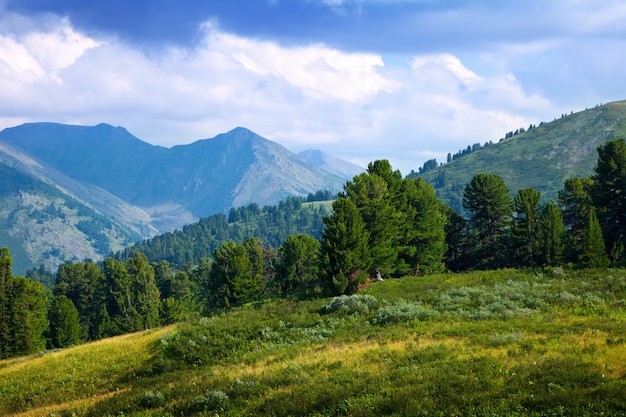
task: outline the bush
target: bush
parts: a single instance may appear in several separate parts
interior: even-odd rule
[[[161,407],[165,405],[165,398],[163,393],[159,391],[146,391],[141,397],[140,401],[140,405],[144,408],[154,408]]]
[[[414,320],[418,320],[422,321],[439,317],[440,313],[436,310],[431,308],[425,307],[420,302],[407,302],[401,299],[400,301],[381,307],[376,313],[372,321],[375,324],[383,325],[389,323],[396,323]]]
[[[216,390],[207,391],[205,395],[194,398],[192,402],[192,409],[197,412],[210,411],[225,411],[228,405],[229,399],[228,395],[221,390],[215,389]]]
[[[348,314],[367,314],[369,311],[378,307],[378,300],[374,297],[370,295],[364,295],[354,294],[349,296],[344,295],[332,298],[329,303],[322,306],[320,310],[320,314],[327,314],[337,312]]]

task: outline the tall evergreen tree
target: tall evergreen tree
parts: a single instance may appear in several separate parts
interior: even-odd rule
[[[71,300],[78,312],[82,331],[81,340],[93,340],[97,338],[97,330],[98,332],[100,306],[104,304],[104,299],[105,287],[104,278],[98,266],[91,261],[87,261],[73,264],[67,263],[61,265],[58,270],[55,284],[52,291],[55,296],[65,296]]]
[[[14,342],[11,325],[12,323],[13,282],[12,265],[12,259],[8,248],[0,248],[0,358],[6,358],[12,355],[12,349]]]
[[[593,180],[589,178],[570,178],[565,181],[563,189],[558,194],[558,201],[561,208],[564,226],[565,226],[565,256],[567,261],[575,263],[579,263],[579,257],[583,254],[590,214],[593,209],[593,203],[591,197],[591,189],[593,186]]]
[[[35,282],[24,277],[16,277],[14,281],[13,290],[12,315],[12,327],[13,339],[12,356],[24,355],[38,352],[44,349],[46,344],[44,334],[49,324],[47,317],[48,299],[48,291],[43,284]]]
[[[393,203],[392,196],[384,179],[376,174],[362,173],[346,184],[345,189],[346,194],[356,206],[363,221],[369,233],[369,245],[373,271],[363,271],[372,275],[376,269],[386,276],[395,274],[395,268],[398,255],[398,243],[400,239],[400,216]]]
[[[43,334],[48,325],[47,314],[48,292],[44,286],[24,277],[14,277],[12,271],[12,258],[8,248],[0,248],[0,358],[5,358],[33,353],[45,348],[45,341]]]
[[[276,270],[282,293],[286,294],[298,292],[305,292],[313,288],[319,284],[319,264],[320,242],[316,239],[307,235],[290,235],[280,247],[278,250],[278,261],[276,266]]]
[[[258,272],[259,265],[256,261],[253,265],[250,255],[250,246],[255,246],[254,244],[246,246],[230,241],[223,244],[215,250],[208,283],[210,307],[228,308],[257,300],[263,292],[263,278]]]
[[[467,225],[467,220],[460,215],[452,208],[447,208],[447,222],[445,227],[447,251],[446,252],[446,267],[452,271],[457,272],[470,268],[470,242]]]
[[[404,179],[401,188],[398,193],[398,205],[397,210],[401,215],[403,219],[401,231],[401,236],[402,243],[399,247],[399,257],[396,269],[400,274],[413,273],[430,273],[443,271],[444,265],[444,259],[447,247],[445,227],[447,220],[444,206],[435,194],[434,189],[421,178],[414,179]]]
[[[324,219],[325,228],[322,233],[320,256],[320,275],[326,286],[336,295],[355,292],[360,284],[364,283],[368,277],[372,262],[369,250],[370,235],[356,205],[348,197],[341,197],[333,203],[333,214]]]
[[[605,243],[603,239],[602,232],[599,221],[596,216],[595,209],[592,208],[589,215],[585,232],[585,237],[583,247],[583,251],[579,259],[579,265],[584,268],[604,268],[608,266],[609,262],[606,254]]]
[[[54,298],[49,311],[49,341],[52,348],[63,348],[79,344],[81,340],[82,334],[78,311],[70,299],[63,294]]]
[[[597,212],[598,219],[601,225],[608,252],[614,261],[626,259],[626,203],[626,142],[622,139],[610,141],[598,148],[598,159],[593,178],[592,196]]]
[[[463,206],[472,214],[469,223],[471,237],[475,243],[474,258],[476,268],[497,268],[505,265],[507,251],[505,238],[510,222],[512,211],[511,199],[508,194],[509,190],[501,177],[494,174],[480,173],[473,176],[472,180],[465,187],[463,199]]]
[[[514,256],[518,265],[523,266],[537,266],[540,262],[540,212],[539,208],[540,204],[541,194],[538,190],[531,188],[525,188],[518,191],[514,198],[514,207],[515,215],[511,230],[511,234]]]
[[[131,303],[139,318],[139,322],[132,325],[130,331],[140,330],[157,327],[160,323],[159,318],[160,294],[156,284],[154,270],[149,264],[148,258],[144,254],[136,253],[133,257],[125,262],[125,266],[129,277],[131,285],[130,289]]]
[[[563,241],[562,239],[564,227],[561,213],[557,206],[554,202],[549,202],[542,208],[540,219],[540,261],[542,265],[555,266],[560,265],[562,261],[563,251]]]

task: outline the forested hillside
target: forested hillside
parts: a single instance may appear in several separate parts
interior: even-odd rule
[[[162,234],[138,244],[128,247],[114,256],[122,261],[128,259],[136,252],[141,252],[154,262],[166,261],[181,269],[190,264],[198,264],[202,258],[210,258],[218,247],[224,243],[231,240],[240,243],[254,236],[270,247],[278,248],[289,235],[305,234],[316,238],[320,237],[323,226],[323,217],[332,214],[331,201],[306,201],[300,197],[290,197],[276,205],[260,208],[258,204],[254,203],[244,207],[230,209],[228,217],[222,213],[203,218],[197,222],[185,226],[180,230]],[[311,194],[307,200],[315,200],[315,194]],[[317,193],[330,197],[332,193]]]
[[[534,188],[542,193],[543,201],[555,200],[566,179],[573,177],[588,177],[592,175],[597,158],[596,148],[612,139],[626,138],[626,101],[619,101],[561,116],[553,121],[530,125],[508,133],[498,142],[481,144],[477,143],[448,157],[442,164],[434,160],[428,162],[417,172],[413,172],[410,176],[420,176],[433,186],[439,198],[459,213],[464,211],[462,202],[464,188],[475,173],[492,173],[501,176],[509,187],[512,195],[522,188]]]

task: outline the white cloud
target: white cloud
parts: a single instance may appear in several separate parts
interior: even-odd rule
[[[10,29],[0,21],[0,128],[27,121],[52,121],[83,124],[111,123],[124,126],[143,140],[168,146],[218,134],[243,125],[298,152],[307,148],[319,148],[363,165],[374,159],[387,158],[404,173],[417,168],[427,159],[445,160],[445,155],[477,142],[496,140],[508,131],[560,114],[561,110],[539,92],[529,91],[511,66],[516,59],[530,62],[533,57],[552,52],[561,42],[547,41],[519,42],[517,49],[508,49],[504,44],[474,55],[470,65],[467,56],[449,52],[417,55],[385,65],[385,57],[377,54],[344,52],[322,44],[288,46],[223,32],[215,22],[207,22],[202,29],[202,41],[191,47],[164,47],[146,52],[114,39],[98,39],[79,32],[65,19],[55,19],[40,27],[35,23],[18,25],[20,29]],[[343,2],[338,0],[329,5],[341,6]]]

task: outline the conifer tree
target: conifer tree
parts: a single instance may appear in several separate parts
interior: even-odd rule
[[[475,175],[465,187],[463,201],[463,205],[471,214],[469,221],[470,234],[475,245],[474,254],[474,266],[478,268],[497,268],[505,265],[507,251],[505,238],[510,222],[512,207],[511,199],[508,194],[508,189],[501,177],[495,174],[481,173]]]
[[[369,248],[372,259],[372,268],[378,270],[385,276],[395,274],[396,261],[398,256],[398,243],[401,237],[400,230],[401,217],[393,204],[392,195],[388,188],[387,182],[380,176],[376,174],[362,173],[346,184],[345,189],[346,194],[356,206],[369,234]],[[373,274],[375,270],[370,270],[365,273]]]
[[[557,206],[554,202],[549,202],[543,207],[540,218],[540,252],[541,254],[540,261],[542,265],[555,266],[560,265],[562,261],[563,249],[563,243],[562,239],[564,226],[561,213]]]
[[[12,259],[8,248],[0,248],[0,358],[6,358],[12,355],[12,348],[14,341],[11,328],[12,318],[13,286],[12,263]]]
[[[33,281],[24,277],[19,276],[14,279],[13,289],[12,312],[12,328],[13,338],[12,356],[24,355],[38,352],[44,349],[46,344],[44,334],[49,324],[47,317],[48,299],[48,292],[44,285]]]
[[[444,207],[440,200],[436,197],[434,189],[421,178],[414,179],[404,179],[399,193],[397,210],[401,214],[403,219],[401,233],[402,245],[399,246],[399,256],[397,268],[401,274],[412,273],[417,274],[439,272],[443,270],[445,253],[447,249],[445,227],[447,220]],[[404,265],[404,270],[400,269]]]
[[[52,348],[63,348],[79,344],[81,340],[81,328],[79,318],[79,313],[71,300],[64,295],[61,295],[53,299],[49,313],[49,319],[50,323],[49,330],[49,341]]]
[[[583,251],[580,257],[579,265],[584,268],[606,268],[610,264],[606,254],[605,243],[602,234],[602,230],[599,222],[596,216],[595,209],[592,209],[589,214],[587,225],[585,232],[585,237],[583,247]]]
[[[283,293],[303,292],[316,286],[319,282],[319,262],[320,242],[316,239],[307,235],[290,235],[281,246],[278,250],[278,259],[276,267],[277,276]]]
[[[607,246],[607,251],[614,261],[626,259],[626,142],[622,139],[610,141],[598,148],[598,159],[593,178],[592,196],[594,204],[597,210],[597,215],[603,231],[603,235]]]
[[[519,266],[537,266],[540,261],[540,213],[539,209],[541,194],[538,190],[531,188],[525,188],[518,191],[514,198],[514,210],[516,214],[514,218],[511,230],[511,234],[514,256]]]
[[[257,300],[263,292],[262,256],[258,251],[258,244],[256,239],[243,245],[239,245],[232,241],[223,243],[214,253],[214,257],[211,267],[208,284],[208,298],[211,304],[208,308],[216,307],[221,308],[228,308]]]
[[[125,265],[130,281],[130,293],[132,306],[138,317],[131,326],[130,331],[142,330],[159,326],[160,323],[159,318],[160,293],[156,284],[154,270],[149,264],[148,259],[144,254],[136,253],[132,258],[126,261]]]
[[[322,280],[329,290],[338,295],[355,292],[360,284],[364,283],[372,265],[369,249],[370,234],[355,204],[348,197],[341,197],[333,203],[333,214],[324,219],[325,228],[322,233],[320,256],[320,272]]]
[[[567,261],[577,263],[584,250],[590,214],[593,209],[593,204],[590,193],[593,186],[593,180],[589,178],[570,178],[565,181],[563,189],[558,194],[558,201],[561,208],[563,221],[565,229],[565,256]]]

